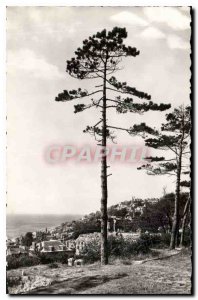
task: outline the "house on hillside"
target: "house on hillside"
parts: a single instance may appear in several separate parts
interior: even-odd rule
[[[9,239],[7,239],[6,242],[6,246],[7,248],[16,246],[15,242],[13,240]]]
[[[19,257],[20,255],[24,255],[28,256],[29,254],[28,250],[21,247],[14,246],[16,247],[11,247],[7,248],[6,252],[6,256]]]
[[[41,242],[41,248],[42,246],[41,252],[51,252],[62,251],[66,251],[66,247],[63,243],[58,240],[48,240],[50,241],[45,241]]]
[[[75,251],[72,249],[67,248],[66,245],[59,240],[46,240],[48,241],[43,241],[39,243],[33,243],[31,247],[31,250],[40,252],[41,253],[52,253],[50,254],[59,253],[64,253],[69,256],[73,256]]]
[[[76,247],[76,240],[72,239],[68,239],[70,240],[65,241],[65,244],[68,249],[75,249]]]
[[[40,253],[42,256],[47,257],[51,256],[50,257],[58,261],[64,259],[66,262],[68,258],[74,257],[75,253],[75,249],[68,249],[64,243],[63,243],[59,240],[47,240],[37,243],[33,242],[31,247],[30,248],[30,254],[33,255]]]

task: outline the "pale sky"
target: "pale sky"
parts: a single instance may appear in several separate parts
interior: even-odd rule
[[[85,214],[99,209],[101,196],[100,185],[100,164],[82,164],[70,163],[62,165],[48,165],[44,158],[46,148],[53,144],[65,145],[69,144],[84,145],[94,145],[95,141],[92,137],[82,132],[88,125],[95,125],[100,115],[93,109],[77,114],[73,113],[74,102],[69,103],[55,102],[55,97],[65,89],[74,89],[80,87],[92,91],[96,82],[89,80],[79,80],[72,78],[65,72],[66,60],[74,56],[74,51],[82,44],[82,40],[105,28],[110,31],[114,26],[126,27],[128,34],[125,44],[135,47],[140,51],[140,55],[134,58],[128,58],[122,61],[123,70],[114,74],[120,81],[124,81],[140,90],[151,94],[153,102],[171,103],[173,108],[183,104],[189,104],[190,81],[190,15],[189,8],[183,7],[85,7],[7,7],[7,112],[8,120],[7,124],[8,134],[7,167],[8,213],[62,213]],[[113,175],[108,178],[108,204],[112,205],[125,200],[130,200],[132,196],[144,198],[151,197],[158,197],[162,195],[163,186],[167,186],[167,192],[173,192],[175,184],[173,177],[163,176],[149,176],[143,171],[138,171],[136,166],[132,166],[128,164],[113,164],[109,170]],[[149,125],[159,127],[161,122],[165,121],[165,113],[155,112],[150,112],[140,116],[131,113],[119,115],[112,111],[108,111],[108,120],[113,126],[129,127],[136,123],[145,122]],[[143,144],[141,138],[131,137],[125,133],[117,133],[117,144]]]

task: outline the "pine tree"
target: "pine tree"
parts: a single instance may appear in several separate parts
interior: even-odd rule
[[[162,175],[167,174],[176,176],[175,200],[175,204],[173,220],[171,236],[170,248],[173,249],[175,248],[179,227],[179,209],[180,189],[182,185],[184,186],[185,181],[181,182],[181,178],[182,172],[185,176],[189,174],[189,157],[185,157],[189,155],[190,131],[191,126],[190,117],[190,106],[185,107],[181,106],[173,111],[173,112],[166,115],[166,123],[161,125],[161,131],[157,131],[157,130],[147,126],[143,123],[139,125],[134,125],[131,131],[132,134],[144,134],[145,144],[150,147],[155,149],[162,150],[166,151],[166,153],[172,152],[173,157],[162,156],[148,157],[146,158],[149,162],[137,169],[145,169],[149,175]],[[149,138],[145,134],[146,133],[156,136],[153,138]],[[183,161],[187,159],[186,166]]]
[[[107,181],[108,174],[107,173],[107,164],[106,151],[107,139],[114,140],[114,135],[112,129],[124,130],[130,133],[130,129],[121,128],[107,124],[107,110],[113,108],[119,113],[124,113],[128,111],[135,113],[142,113],[151,110],[158,110],[162,111],[170,108],[170,104],[156,104],[151,101],[151,96],[146,93],[137,90],[136,88],[128,86],[126,82],[119,82],[112,74],[121,69],[119,65],[123,57],[136,57],[140,53],[135,47],[127,46],[122,41],[127,38],[127,32],[125,28],[114,27],[112,31],[103,30],[84,40],[82,47],[77,48],[75,55],[71,60],[67,60],[67,65],[66,70],[70,76],[82,80],[89,79],[100,80],[100,84],[96,86],[95,90],[89,92],[80,88],[76,90],[65,90],[56,97],[55,101],[68,101],[80,99],[91,96],[89,104],[79,103],[74,106],[74,113],[78,113],[90,108],[94,107],[101,110],[101,117],[95,125],[87,127],[84,131],[93,135],[101,147],[103,155],[101,159],[101,188],[102,192],[101,205],[101,264],[108,264],[107,247],[107,200],[108,196]],[[147,102],[135,103],[133,97],[141,99],[145,99]],[[96,99],[91,98],[96,95],[101,95]],[[123,94],[124,98],[121,97]]]

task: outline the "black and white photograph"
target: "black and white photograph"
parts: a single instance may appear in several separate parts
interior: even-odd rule
[[[192,89],[192,53],[193,8],[188,6],[29,6],[6,6],[6,132],[6,195],[6,293],[10,295],[182,295],[192,295],[193,288],[192,271],[193,237],[192,226],[193,222],[192,163],[192,120],[193,112]]]

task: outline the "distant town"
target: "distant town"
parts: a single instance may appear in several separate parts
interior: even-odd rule
[[[14,257],[18,258],[21,256],[37,257],[39,255],[48,255],[55,258],[58,255],[63,255],[65,260],[70,264],[70,258],[73,258],[73,264],[75,261],[75,257],[77,262],[82,263],[83,254],[89,241],[96,238],[100,238],[100,211],[85,216],[79,220],[70,222],[63,223],[56,227],[43,229],[38,231],[28,232],[23,236],[18,237],[11,239],[7,239],[7,257]],[[166,197],[161,199],[155,198],[143,200],[141,199],[133,198],[129,201],[124,201],[119,204],[111,206],[108,210],[108,229],[109,235],[127,237],[137,240],[143,232],[147,234],[155,234],[159,235],[163,232],[168,233],[170,232],[170,225],[168,221],[168,216],[164,216],[163,222],[160,218],[155,218],[155,222],[159,224],[150,224],[149,216],[152,219],[151,210],[156,210],[156,206],[162,205],[163,200],[170,202],[171,196],[174,198],[173,194],[170,194],[166,200]],[[147,220],[148,224],[144,221],[145,214],[147,214]]]
[[[44,253],[50,253],[63,252],[69,256],[76,254],[79,255],[86,244],[87,237],[94,234],[94,232],[100,232],[100,211],[95,213],[92,213],[83,217],[78,221],[67,222],[55,227],[42,229],[38,231],[30,232],[23,236],[10,239],[7,239],[7,256],[20,256],[21,254],[32,255],[39,252]],[[138,216],[142,215],[148,204],[155,204],[159,202],[158,198],[147,199],[145,200],[133,198],[131,201],[125,201],[113,206],[109,207],[108,229],[109,233],[114,234],[125,233],[125,231],[135,236],[136,237],[140,235],[141,229],[137,227],[135,231],[131,231],[129,227]],[[83,230],[87,233],[79,234],[78,227],[81,224],[85,225]],[[32,241],[31,245],[28,244]]]

